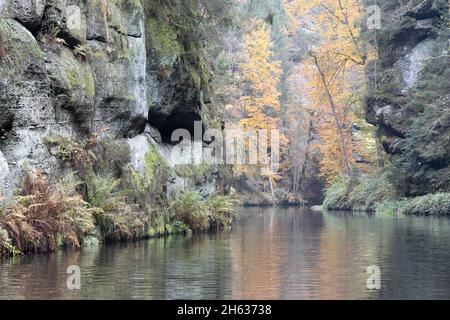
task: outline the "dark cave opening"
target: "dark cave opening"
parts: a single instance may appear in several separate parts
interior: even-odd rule
[[[6,139],[7,135],[13,128],[13,116],[9,116],[4,122],[0,123],[0,142],[1,142]]]
[[[178,129],[184,129],[188,131],[191,137],[191,140],[202,140],[205,129],[204,125],[201,118],[199,114],[192,112],[183,112],[179,113],[173,113],[163,120],[155,121],[150,116],[149,122],[152,126],[158,129],[161,135],[162,142],[170,144],[176,144],[180,142],[180,140],[172,141],[172,136],[174,132]],[[195,137],[196,127],[198,132]]]

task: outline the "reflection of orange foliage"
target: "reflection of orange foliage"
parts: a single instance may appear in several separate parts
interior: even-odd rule
[[[242,242],[246,242],[247,246],[240,243],[231,243],[233,268],[239,268],[233,272],[232,282],[233,286],[232,299],[272,300],[281,299],[282,288],[281,269],[283,260],[282,257],[282,248],[277,246],[278,242],[273,239],[273,236],[282,232],[279,224],[273,213],[264,215],[266,222],[262,222],[261,228],[251,228],[248,233],[243,234]],[[262,289],[268,287],[269,282],[270,291]],[[254,244],[249,246],[249,241]],[[261,261],[261,263],[255,263],[256,261]],[[240,274],[240,278],[235,276]]]

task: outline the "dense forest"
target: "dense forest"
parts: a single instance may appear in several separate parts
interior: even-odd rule
[[[77,247],[111,241],[121,241],[228,228],[235,217],[235,206],[305,206],[322,205],[322,209],[374,212],[383,215],[450,215],[450,103],[449,4],[447,0],[176,0],[36,0],[30,1],[0,0],[0,252],[8,255],[29,252],[51,252],[62,246]],[[208,151],[221,134],[228,138],[217,162],[198,161],[197,154]],[[244,161],[223,160],[230,148],[228,132],[235,132]],[[212,130],[215,139],[203,139]],[[189,154],[180,152],[180,140]]]

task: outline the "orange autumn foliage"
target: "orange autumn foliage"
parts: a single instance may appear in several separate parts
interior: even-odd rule
[[[246,56],[245,61],[240,65],[241,77],[245,86],[244,94],[238,101],[240,109],[243,113],[243,117],[238,124],[248,130],[268,130],[267,139],[270,147],[271,135],[270,130],[279,129],[280,123],[280,111],[281,107],[280,98],[281,94],[278,88],[282,72],[281,66],[281,62],[274,58],[273,46],[271,32],[263,21],[255,18],[250,21],[247,27],[247,31],[244,35],[244,43],[243,45]],[[264,163],[258,163],[259,169],[259,175],[269,181],[272,187],[280,177],[276,170],[269,165]],[[246,165],[241,166],[236,166],[235,170],[239,172],[254,172],[254,168],[250,168]],[[252,142],[247,142],[246,150],[255,149],[255,145],[249,146],[248,143],[256,143],[257,141]],[[281,146],[286,143],[285,137],[281,135],[280,140]],[[265,157],[270,158],[272,152],[268,149]],[[262,152],[260,147],[257,152]]]
[[[365,86],[363,79],[364,68],[371,54],[371,50],[360,38],[359,22],[364,16],[358,0],[294,0],[285,2],[287,11],[295,28],[300,28],[315,35],[316,40],[309,48],[308,58],[303,61],[301,71],[306,80],[303,89],[306,93],[308,107],[314,116],[320,142],[315,144],[315,148],[321,153],[320,166],[320,174],[330,183],[341,173],[350,174],[350,168],[354,166],[354,153],[360,148],[352,139],[350,129],[352,122],[356,120],[355,112],[362,104],[362,99]]]

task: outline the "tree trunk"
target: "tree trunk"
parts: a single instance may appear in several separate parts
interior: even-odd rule
[[[350,173],[350,166],[349,161],[347,155],[347,151],[345,143],[344,134],[342,128],[341,122],[339,117],[335,103],[329,89],[323,72],[318,61],[317,57],[312,54],[311,55],[320,75],[327,96],[335,121],[339,136],[339,140],[340,148],[342,154],[344,174],[348,176]]]
[[[385,167],[384,161],[383,158],[382,148],[381,144],[378,139],[379,138],[375,137],[376,141],[376,145],[377,157],[378,167],[381,169]]]

